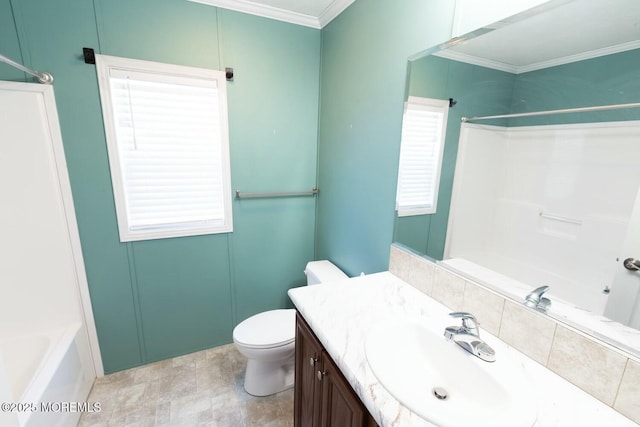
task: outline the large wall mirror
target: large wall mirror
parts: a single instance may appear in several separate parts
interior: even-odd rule
[[[481,35],[453,40],[442,49],[408,62],[407,100],[419,98],[450,100],[435,213],[397,216],[393,240],[439,262],[445,267],[481,282],[519,302],[535,287],[550,286],[545,296],[552,300],[548,314],[640,357],[640,271],[635,271],[628,258],[640,258],[640,15],[638,0],[557,0],[533,12],[518,15],[477,33]],[[573,112],[549,112],[569,109]]]

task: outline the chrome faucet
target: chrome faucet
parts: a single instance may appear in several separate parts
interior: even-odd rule
[[[545,292],[549,290],[549,286],[542,286],[535,289],[531,292],[525,297],[524,305],[535,309],[546,314],[551,304],[550,299],[542,296]]]
[[[445,328],[444,335],[447,340],[454,342],[467,351],[485,361],[492,362],[496,360],[495,351],[485,342],[479,336],[478,322],[472,314],[465,312],[454,312],[449,315],[455,318],[461,318],[462,322],[462,326],[450,326]]]
[[[450,326],[445,329],[445,336],[448,340],[452,340],[455,335],[462,334],[471,335],[479,337],[478,323],[476,318],[472,314],[465,312],[453,312],[448,315],[455,318],[462,318],[462,325],[458,327],[456,326]]]

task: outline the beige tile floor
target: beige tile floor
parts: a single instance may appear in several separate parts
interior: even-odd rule
[[[178,427],[199,426],[240,427],[293,427],[293,389],[270,396],[258,398],[245,393],[242,385],[246,360],[237,351],[231,344],[111,374],[97,379],[88,398],[88,402],[100,402],[102,411],[82,414],[79,427],[136,427],[174,426]]]

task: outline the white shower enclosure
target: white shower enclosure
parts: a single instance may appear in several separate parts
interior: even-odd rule
[[[0,191],[2,207],[0,213],[0,401],[15,405],[0,412],[0,426],[75,426],[80,415],[79,411],[58,411],[40,404],[55,402],[84,402],[96,375],[102,375],[102,367],[89,295],[55,102],[53,87],[48,85],[10,82],[0,82]]]
[[[633,233],[630,227],[632,217],[640,222],[640,202],[636,202],[640,185],[640,121],[521,127],[502,127],[466,123],[462,126],[445,254],[445,258],[462,258],[527,284],[531,288],[548,285],[552,295],[600,315],[605,314],[624,324],[630,323],[640,287],[640,274],[625,271],[622,266],[622,259],[635,255],[622,252],[635,249],[640,253],[640,231]]]

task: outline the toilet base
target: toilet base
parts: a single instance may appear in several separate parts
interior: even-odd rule
[[[283,360],[269,361],[264,361],[253,359],[248,359],[245,375],[244,384],[244,388],[246,392],[254,396],[266,396],[286,390],[294,386],[295,362],[292,354],[291,357]]]

